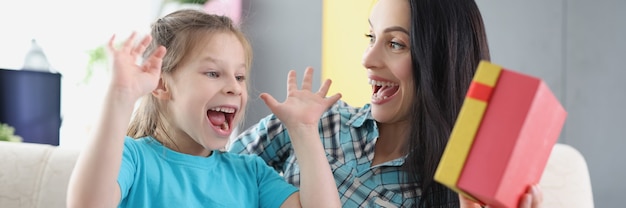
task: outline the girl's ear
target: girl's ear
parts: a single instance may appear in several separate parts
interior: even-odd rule
[[[152,91],[152,95],[158,99],[163,100],[169,100],[171,97],[171,93],[168,88],[166,83],[162,76],[159,79],[158,84],[155,90]]]

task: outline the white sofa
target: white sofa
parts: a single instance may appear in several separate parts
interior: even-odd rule
[[[41,144],[0,142],[0,208],[59,208],[66,207],[66,191],[70,175],[78,156],[79,150]],[[543,208],[593,208],[592,190],[586,163],[580,152],[568,145],[562,144],[556,144],[540,182],[544,195]]]
[[[544,194],[544,198],[542,207],[547,208],[593,208],[594,204],[592,192],[592,187],[589,175],[588,167],[584,157],[578,150],[569,145],[556,143],[552,151],[544,172],[540,181],[540,187]]]
[[[29,143],[0,142],[0,208],[61,208],[66,207],[66,192],[70,175],[79,153],[78,149],[69,149],[57,146]]]

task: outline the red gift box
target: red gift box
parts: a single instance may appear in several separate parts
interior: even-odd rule
[[[435,175],[435,180],[475,201],[495,207],[517,207],[522,196],[526,193],[529,186],[539,182],[551,151],[558,138],[564,124],[567,113],[545,83],[541,79],[510,70],[483,60],[479,65],[450,137]]]

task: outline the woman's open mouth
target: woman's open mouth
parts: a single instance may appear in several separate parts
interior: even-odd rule
[[[370,79],[368,84],[372,85],[372,89],[373,93],[371,98],[371,102],[374,104],[380,104],[384,103],[396,95],[399,89],[399,85],[400,84],[386,81],[381,81]]]

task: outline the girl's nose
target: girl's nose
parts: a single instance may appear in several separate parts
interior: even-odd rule
[[[225,93],[228,94],[237,95],[241,95],[243,91],[242,82],[241,82],[235,77],[228,79],[228,81],[225,87],[223,88]]]

